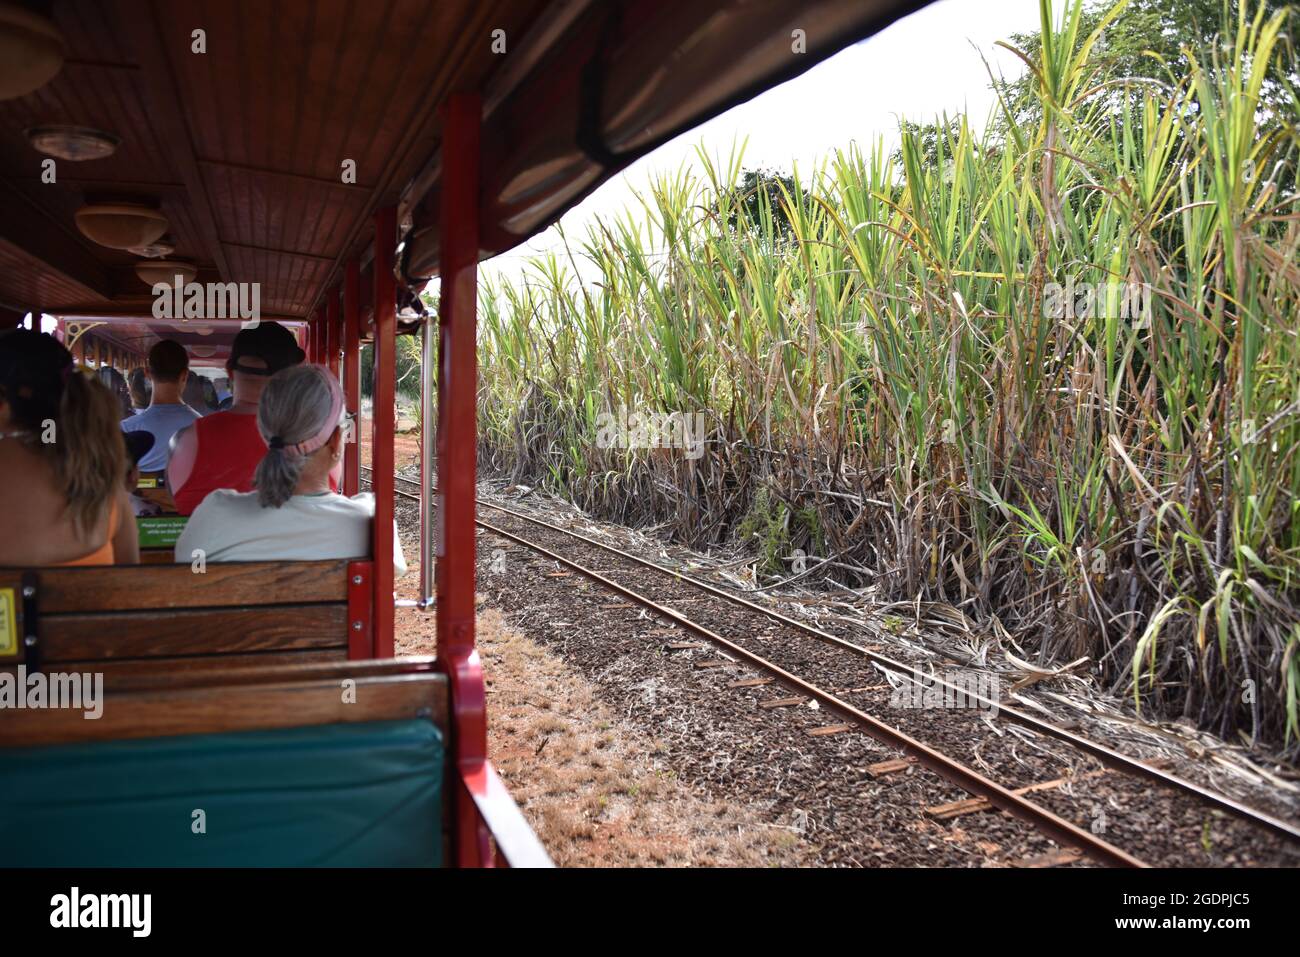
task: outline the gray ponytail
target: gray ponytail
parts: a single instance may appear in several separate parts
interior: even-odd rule
[[[327,371],[318,366],[304,364],[287,368],[270,377],[259,401],[257,419],[259,431],[268,445],[268,451],[257,467],[253,480],[261,507],[280,507],[291,498],[307,459],[293,446],[305,442],[321,432],[331,414],[333,399]]]

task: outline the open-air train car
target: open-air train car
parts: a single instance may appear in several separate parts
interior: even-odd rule
[[[100,671],[109,681],[102,719],[49,710],[0,710],[0,864],[545,864],[548,860],[488,762],[484,683],[474,641],[475,351],[476,264],[545,228],[614,172],[669,138],[781,81],[923,4],[914,0],[379,0],[199,2],[195,0],[0,0],[0,329],[52,319],[81,364],[131,370],[160,336],[180,340],[196,365],[221,365],[245,316],[220,308],[161,319],[153,283],[174,276],[205,289],[256,290],[260,316],[291,327],[311,358],[341,375],[349,411],[360,410],[360,343],[375,342],[373,418],[374,556],[392,553],[395,335],[424,331],[426,422],[436,417],[437,497],[424,496],[421,587],[437,623],[437,659],[394,659],[394,575],[389,561],[282,562],[193,566],[171,563],[165,539],[141,566],[0,568],[0,668],[10,675]],[[424,318],[405,309],[430,277],[441,276],[440,315]],[[347,445],[343,492],[359,490],[359,444]],[[197,808],[211,821],[204,842],[189,840]],[[427,429],[422,460],[429,487],[436,455]],[[21,508],[23,490],[6,483],[3,508]]]

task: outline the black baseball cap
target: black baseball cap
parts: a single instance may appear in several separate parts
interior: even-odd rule
[[[301,363],[305,358],[305,353],[298,345],[294,335],[285,327],[274,321],[259,321],[255,327],[241,330],[234,339],[227,365],[228,369],[251,375],[269,376],[285,368]],[[241,364],[239,360],[245,356],[259,358],[267,364],[265,369],[251,367]]]

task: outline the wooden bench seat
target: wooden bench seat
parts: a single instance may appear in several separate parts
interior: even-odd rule
[[[0,866],[438,866],[447,861],[450,727],[447,682],[430,658],[218,670],[159,681],[134,675],[134,686],[107,690],[98,720],[72,709],[16,710],[0,721],[0,760],[7,784],[0,792]]]
[[[0,570],[0,592],[8,591],[14,604],[18,639],[7,655],[0,653],[0,667],[103,671],[108,676],[136,673],[172,674],[197,669],[346,660],[370,655],[370,562],[328,561],[209,564],[201,574],[188,565],[128,566]]]

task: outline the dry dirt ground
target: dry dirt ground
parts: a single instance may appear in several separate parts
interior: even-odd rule
[[[490,754],[496,768],[556,863],[561,866],[790,866],[810,863],[807,848],[790,829],[764,822],[758,810],[716,801],[693,792],[660,757],[662,746],[619,718],[597,696],[595,688],[558,656],[508,627],[497,610],[486,610],[479,617],[477,639],[487,680]],[[434,654],[433,615],[404,608],[397,611],[397,654]],[[410,571],[398,584],[399,598],[418,598],[418,544],[409,533],[402,542]],[[400,432],[394,439],[398,468],[418,460],[418,436]],[[369,421],[361,428],[363,463],[370,464]]]
[[[789,830],[765,824],[754,809],[708,800],[680,781],[659,757],[660,746],[614,715],[597,697],[592,686],[554,654],[509,628],[495,610],[486,610],[479,616],[478,641],[487,679],[490,751],[494,764],[558,866],[786,866],[806,863],[799,843]],[[398,654],[433,654],[433,615],[404,608],[397,611]],[[413,570],[399,583],[399,597],[414,598],[418,576],[415,551],[407,541],[406,553]]]

